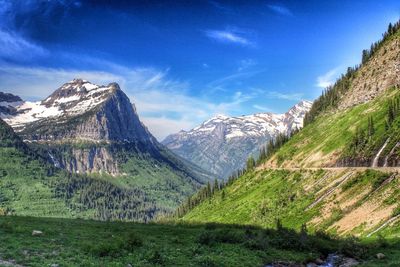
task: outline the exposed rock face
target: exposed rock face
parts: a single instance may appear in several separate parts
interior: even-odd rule
[[[17,111],[16,107],[22,104],[23,102],[21,98],[17,96],[7,93],[0,92],[0,114],[2,118],[4,117],[16,115]]]
[[[114,156],[110,150],[107,146],[89,146],[91,147],[84,148],[68,147],[62,151],[54,149],[53,148],[54,152],[49,152],[49,156],[52,163],[56,166],[67,170],[74,173],[107,173],[113,175],[117,175],[120,173],[118,167],[118,163]],[[65,155],[70,155],[67,157],[63,156]]]
[[[342,98],[339,104],[339,109],[343,109],[363,103],[373,99],[381,93],[391,87],[395,86],[400,87],[400,38],[393,38],[385,43],[383,48],[378,50],[368,62],[360,68],[358,75],[351,81],[351,89]]]
[[[311,108],[311,102],[307,101],[302,101],[284,114],[263,113],[245,116],[235,117],[229,117],[221,115],[215,117],[205,122],[199,126],[189,131],[184,131],[168,136],[161,142],[173,151],[184,158],[220,176],[225,178],[230,175],[234,171],[243,167],[246,160],[250,155],[257,153],[260,147],[280,133],[289,133],[296,128],[301,128],[305,114]]]

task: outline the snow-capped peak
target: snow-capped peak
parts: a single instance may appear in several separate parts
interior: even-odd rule
[[[189,131],[182,131],[167,138],[169,140],[173,139],[173,136],[180,136],[178,139],[184,138],[184,136],[192,138],[195,136],[206,136],[211,134],[221,136],[222,134],[225,140],[229,140],[238,137],[244,137],[248,136],[261,137],[275,136],[279,133],[288,133],[294,129],[303,127],[303,119],[307,111],[311,108],[312,102],[303,100],[291,108],[284,114],[262,113],[232,117],[220,114],[213,117]]]
[[[62,118],[80,115],[96,107],[105,101],[114,91],[119,89],[119,85],[112,83],[106,86],[100,86],[81,79],[75,79],[64,84],[43,101],[35,102],[21,102],[16,105],[15,108],[17,112],[11,116],[6,114],[0,114],[0,117],[13,127],[22,128],[25,124],[44,119],[58,117]]]

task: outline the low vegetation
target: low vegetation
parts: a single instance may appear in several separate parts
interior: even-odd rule
[[[361,243],[355,239],[336,239],[328,235],[320,233],[310,235],[305,227],[300,233],[280,226],[275,230],[262,229],[254,226],[245,226],[214,224],[196,225],[174,224],[146,224],[114,222],[102,222],[77,220],[3,216],[0,220],[0,242],[5,245],[0,247],[0,259],[10,261],[15,260],[19,264],[33,266],[49,266],[53,264],[61,266],[136,266],[262,266],[269,263],[278,262],[288,262],[304,263],[311,262],[318,258],[324,259],[328,254],[334,252],[358,259],[369,266],[379,266],[379,264],[398,264],[398,252],[394,247],[399,244],[389,240],[383,240],[384,247],[377,242]],[[386,253],[387,258],[374,263],[373,254],[377,251]],[[32,236],[33,230],[40,230],[43,234]]]

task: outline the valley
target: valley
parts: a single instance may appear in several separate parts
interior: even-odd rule
[[[399,5],[388,0],[378,5],[372,1],[305,2],[300,5],[291,2],[235,3],[214,1],[161,3],[150,1],[31,1],[18,3],[6,0],[0,8],[0,193],[0,266],[24,267],[105,266],[131,267],[135,266],[264,267],[400,267],[400,21],[390,24]],[[353,54],[380,31],[383,22],[390,23],[380,38],[358,54]],[[359,62],[345,69],[344,65]]]

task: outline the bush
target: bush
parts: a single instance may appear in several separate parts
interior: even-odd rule
[[[108,256],[113,257],[121,255],[124,251],[124,250],[128,251],[132,251],[134,248],[142,246],[144,241],[134,233],[129,233],[126,238],[122,239],[120,238],[116,238],[106,241],[98,243],[88,243],[84,244],[84,250],[89,253],[95,256],[100,257],[106,257]]]
[[[126,239],[125,247],[127,250],[131,250],[137,247],[139,247],[143,245],[143,241],[141,237],[136,235],[136,234],[132,232],[130,233],[129,233]]]
[[[13,233],[15,231],[14,226],[10,223],[12,222],[4,222],[0,223],[0,230],[1,230],[7,233]]]
[[[148,260],[149,260],[150,263],[154,264],[158,264],[162,265],[164,262],[164,258],[160,251],[156,250],[151,254],[151,255]]]
[[[109,241],[96,244],[91,243],[87,244],[86,243],[85,249],[86,251],[94,256],[99,257],[107,257],[107,256],[111,257],[115,257],[120,255],[121,251],[122,242],[123,241],[120,240],[116,241]]]
[[[215,262],[211,257],[207,256],[203,258],[201,258],[198,260],[197,261],[197,266],[206,267],[214,267],[219,266],[219,265],[215,263]]]
[[[211,245],[215,243],[215,237],[211,232],[205,231],[201,233],[198,238],[198,242],[202,245]]]
[[[245,236],[243,232],[242,231],[226,228],[222,229],[218,229],[213,231],[205,231],[201,233],[198,240],[200,244],[205,245],[211,245],[216,242],[225,243],[244,243],[245,241]]]

